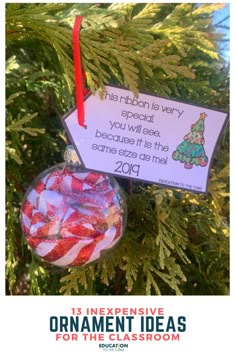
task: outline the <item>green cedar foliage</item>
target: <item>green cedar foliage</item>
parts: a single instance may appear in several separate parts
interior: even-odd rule
[[[182,295],[224,295],[229,293],[229,142],[227,129],[217,151],[210,177],[209,192],[206,196],[178,190],[163,189],[158,186],[133,182],[128,194],[128,221],[125,235],[116,248],[100,261],[79,269],[60,269],[45,263],[34,256],[24,240],[19,223],[19,211],[25,191],[34,178],[45,169],[61,161],[66,142],[60,118],[74,106],[74,89],[71,38],[72,26],[76,15],[83,16],[81,31],[81,51],[83,68],[86,73],[88,86],[94,93],[97,89],[103,97],[105,83],[127,86],[137,96],[140,90],[196,103],[213,106],[227,110],[229,103],[229,88],[228,69],[219,53],[222,34],[216,32],[212,22],[212,13],[221,8],[223,4],[176,4],[154,3],[140,4],[130,3],[98,4],[22,4],[6,4],[6,159],[7,163],[6,186],[7,197],[6,206],[6,293],[14,295],[77,295]]]

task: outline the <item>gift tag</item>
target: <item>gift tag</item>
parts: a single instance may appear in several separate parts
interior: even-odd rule
[[[80,157],[82,164],[91,170],[105,172],[116,176],[135,179],[146,182],[156,183],[163,186],[203,193],[207,192],[208,177],[215,150],[227,121],[227,113],[217,110],[151,95],[140,93],[136,99],[131,92],[125,89],[111,86],[106,86],[105,98],[101,100],[98,93],[87,96],[84,102],[84,126],[78,123],[79,112],[75,109],[63,118],[63,124]]]

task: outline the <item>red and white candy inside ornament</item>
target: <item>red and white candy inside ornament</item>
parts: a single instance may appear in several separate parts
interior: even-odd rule
[[[28,189],[25,195],[20,214],[21,226],[28,244],[36,254],[47,262],[59,267],[77,267],[85,265],[99,259],[103,255],[103,251],[111,249],[119,241],[123,234],[126,222],[126,203],[124,194],[114,177],[104,174],[83,170],[78,162],[68,157],[75,156],[73,148],[70,146],[67,152],[67,162],[59,164],[48,169],[39,175]]]

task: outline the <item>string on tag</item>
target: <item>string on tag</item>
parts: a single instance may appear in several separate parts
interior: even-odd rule
[[[87,95],[90,91],[86,89],[85,85],[86,79],[86,75],[85,73],[82,69],[81,57],[80,52],[80,29],[82,20],[82,16],[76,16],[72,33],[73,54],[74,56],[74,70],[75,84],[76,98],[77,112],[77,116],[78,124],[82,127],[86,128],[84,114],[84,96]]]

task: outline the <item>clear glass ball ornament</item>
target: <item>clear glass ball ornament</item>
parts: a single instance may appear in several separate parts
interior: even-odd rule
[[[112,249],[123,236],[126,224],[127,214],[126,198],[123,191],[114,177],[101,173],[89,171],[82,168],[73,146],[68,146],[65,153],[65,162],[49,168],[36,177],[26,192],[21,208],[20,219],[22,229],[27,242],[35,254],[47,262],[59,267],[80,267],[100,259],[107,251]]]

